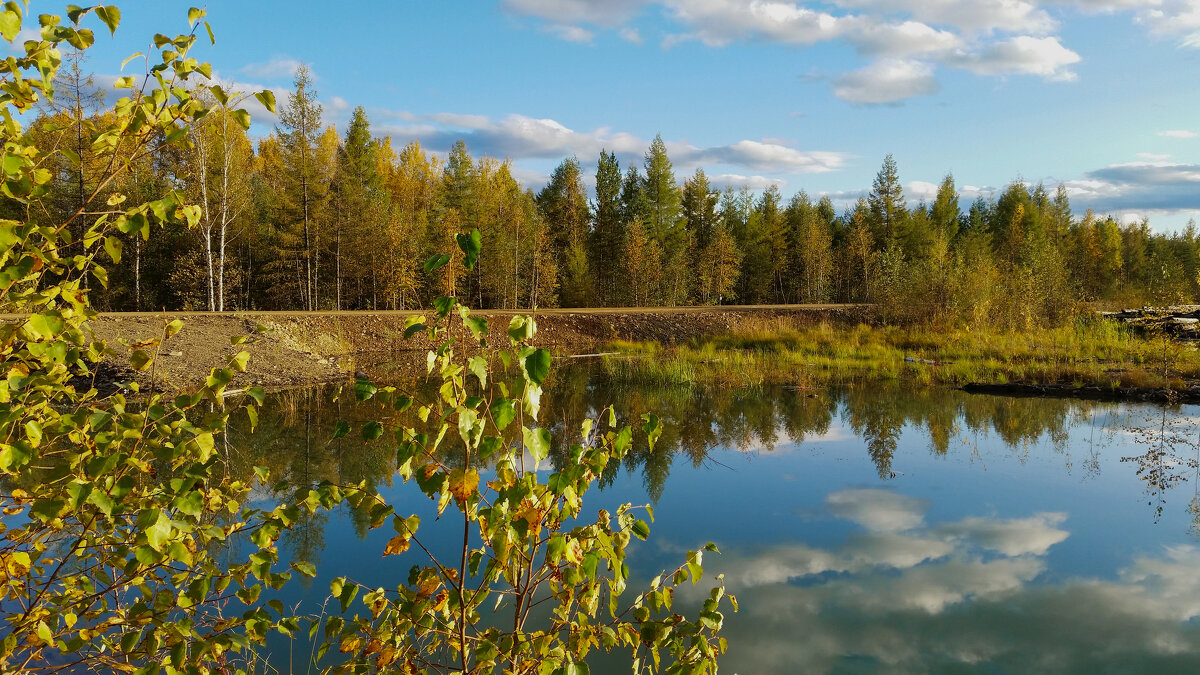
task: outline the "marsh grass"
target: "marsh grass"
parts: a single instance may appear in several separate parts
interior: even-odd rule
[[[973,382],[996,384],[1015,383],[1087,385],[1108,387],[1179,388],[1200,377],[1200,355],[1194,347],[1177,343],[1164,336],[1147,335],[1109,319],[1082,317],[1064,326],[1024,332],[884,326],[797,325],[781,319],[749,319],[736,331],[670,348],[654,343],[617,342],[608,346],[622,355],[605,359],[605,370],[618,380],[658,384],[769,385],[809,386],[834,381],[885,379],[910,381],[925,385],[961,385]]]

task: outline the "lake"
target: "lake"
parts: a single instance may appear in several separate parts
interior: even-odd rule
[[[626,502],[655,506],[651,537],[632,546],[630,596],[651,577],[682,562],[684,552],[714,541],[724,553],[705,557],[705,582],[723,573],[742,610],[727,614],[723,635],[730,643],[721,671],[735,673],[981,672],[1200,672],[1200,551],[1198,547],[1197,408],[984,396],[937,388],[908,388],[886,383],[860,383],[816,391],[649,388],[611,382],[584,366],[555,370],[544,401],[543,419],[560,445],[587,414],[611,402],[625,421],[655,411],[667,425],[654,453],[643,443],[585,499],[585,514]],[[376,481],[399,513],[432,514],[430,503],[413,485],[389,484],[395,457],[383,441],[366,445],[355,434],[329,441],[336,419],[371,416],[332,387],[282,392],[267,401],[257,435],[232,424],[228,449],[235,463],[270,465],[274,475],[305,486],[323,479]],[[342,510],[302,524],[281,539],[282,556],[317,563],[318,579],[289,587],[285,601],[317,613],[334,576],[344,575],[370,586],[394,587],[405,579],[417,555],[380,557],[392,528],[371,531]],[[271,644],[271,663],[282,670],[304,671],[309,647],[280,640]],[[461,525],[444,527],[425,514],[420,531],[432,548],[449,552],[461,537]],[[677,596],[676,610],[695,616],[706,585]],[[597,659],[593,672],[627,672],[619,660]],[[264,491],[254,497],[261,507],[280,498]]]

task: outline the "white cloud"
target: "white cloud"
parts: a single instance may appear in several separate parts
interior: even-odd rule
[[[919,61],[892,59],[884,59],[875,62],[862,69],[838,77],[834,82],[833,94],[846,102],[869,105],[893,103],[916,96],[932,94],[938,90],[939,86],[930,65]]]
[[[432,150],[446,150],[458,139],[464,140],[473,153],[515,159],[559,159],[573,155],[582,158],[597,157],[602,148],[616,153],[623,163],[640,163],[650,140],[604,127],[588,131],[576,131],[553,119],[511,115],[495,121],[485,116],[448,113],[422,115],[400,112],[373,111],[374,115],[403,123],[384,123],[379,127],[402,142],[415,137]],[[742,140],[725,145],[701,147],[685,141],[667,142],[667,148],[678,175],[688,174],[697,167],[714,165],[747,169],[756,172],[787,173],[819,173],[839,170],[845,165],[849,155],[840,152],[798,149],[779,144],[750,140]],[[762,187],[782,181],[764,176],[733,174],[728,175]]]
[[[302,64],[299,60],[285,56],[276,56],[265,62],[247,64],[237,71],[254,78],[273,79],[292,78]]]
[[[1172,158],[1172,154],[1162,153],[1155,153],[1141,152],[1136,155],[1140,160],[1151,162],[1166,162]]]
[[[1155,36],[1177,39],[1182,47],[1200,48],[1200,0],[828,0],[822,4],[789,0],[504,0],[504,7],[515,13],[537,17],[546,22],[544,29],[568,41],[591,42],[595,28],[614,30],[625,40],[641,45],[642,33],[631,23],[651,7],[658,7],[669,22],[660,43],[665,49],[690,40],[716,47],[742,42],[804,47],[839,41],[877,59],[860,69],[832,77],[834,95],[855,104],[890,104],[937,91],[936,69],[942,66],[962,69],[984,78],[1026,74],[1057,83],[1078,78],[1071,66],[1081,61],[1079,54],[1063,44],[1059,35],[1060,22],[1074,18],[1071,14],[1123,14]]]
[[[762,190],[773,186],[782,187],[787,183],[783,179],[766,177],[759,175],[750,176],[731,173],[717,174],[709,177],[709,182],[715,189],[722,190],[728,188],[739,189],[744,187],[753,190]]]
[[[1050,547],[1065,540],[1069,532],[1056,528],[1068,518],[1066,513],[1039,513],[1029,518],[1012,520],[999,520],[992,518],[971,517],[955,523],[950,523],[934,531],[952,538],[967,538],[975,541],[985,548],[996,551],[1006,556],[1012,557],[1030,554],[1044,555]]]
[[[1198,134],[1196,132],[1189,130],[1166,130],[1158,133],[1158,136],[1166,138],[1179,139],[1192,139],[1196,138]]]
[[[848,39],[864,53],[896,57],[904,57],[945,52],[960,47],[963,41],[960,37],[952,32],[936,29],[924,23],[913,21],[907,21],[900,23],[868,23]]]
[[[669,0],[666,4],[678,21],[686,26],[694,36],[709,46],[719,46],[742,40],[774,42],[793,45],[811,45],[843,36],[857,20],[851,17],[838,17],[828,13],[811,10],[796,3],[772,0]]]
[[[550,32],[565,41],[583,44],[591,43],[594,37],[594,33],[587,29],[578,26],[566,25],[551,25],[546,29]]]
[[[826,508],[835,516],[852,521],[871,531],[880,532],[899,532],[913,529],[922,525],[927,503],[923,500],[884,490],[865,489],[846,489],[829,494],[825,499]]]
[[[958,521],[924,525],[924,509],[888,493],[873,498],[869,489],[833,493],[826,502],[895,503],[904,512],[921,516],[921,522],[904,532],[869,532],[829,549],[798,543],[777,545],[756,553],[733,549],[708,562],[706,572],[724,573],[728,590],[739,597],[741,612],[728,618],[723,634],[733,645],[721,664],[736,672],[836,672],[854,670],[906,673],[986,669],[1004,672],[1165,672],[1200,659],[1200,636],[1194,626],[1200,615],[1200,549],[1190,546],[1167,547],[1159,555],[1134,556],[1111,578],[1047,576],[1050,549],[1068,538],[1063,514],[1039,514],[1011,519],[971,516]],[[705,589],[684,586],[677,600],[698,601]]]
[[[508,10],[516,13],[538,17],[560,25],[574,25],[582,23],[611,27],[620,25],[634,16],[646,2],[642,0],[503,0],[502,5]]]
[[[1045,34],[1056,29],[1058,25],[1045,10],[1038,8],[1036,3],[1023,0],[833,0],[839,6],[861,8],[880,13],[906,13],[916,20],[942,25],[948,25],[967,32],[982,33],[1000,32]]]
[[[634,28],[626,26],[621,28],[618,32],[619,36],[624,40],[630,43],[639,45],[643,43],[644,40],[638,30]]]
[[[1038,38],[1027,36],[1020,36],[992,44],[978,52],[958,55],[949,60],[950,64],[969,70],[977,75],[996,75],[1019,74],[1036,75],[1052,81],[1070,81],[1076,79],[1076,75],[1068,67],[1080,61],[1081,57],[1075,52],[1065,47],[1054,37]]]

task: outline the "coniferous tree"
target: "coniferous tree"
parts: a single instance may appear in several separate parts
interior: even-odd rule
[[[591,276],[589,269],[587,244],[591,219],[580,165],[574,157],[563,161],[553,172],[549,182],[537,197],[538,208],[546,225],[555,257],[563,263],[560,273],[560,301],[563,306],[589,306],[593,298]]]
[[[897,166],[893,156],[888,153],[875,179],[868,200],[871,217],[871,224],[877,248],[881,250],[898,243],[903,234],[907,212],[904,202],[903,189],[899,179]]]
[[[601,150],[595,175],[596,191],[595,219],[592,235],[592,259],[597,298],[601,305],[611,305],[616,299],[615,289],[616,265],[624,239],[621,196],[622,178],[616,154]]]
[[[283,264],[296,264],[298,293],[306,310],[317,309],[318,289],[321,208],[328,195],[328,183],[322,182],[318,162],[322,107],[313,88],[311,75],[306,66],[300,66],[295,75],[293,92],[289,95],[288,103],[279,110],[280,125],[275,130],[280,142],[283,185],[280,196],[280,218],[276,226],[288,234],[280,242],[289,248],[280,257]]]

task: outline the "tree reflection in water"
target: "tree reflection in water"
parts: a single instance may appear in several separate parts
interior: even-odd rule
[[[839,422],[859,437],[881,480],[897,476],[899,439],[906,428],[922,430],[929,440],[931,453],[947,455],[955,438],[967,442],[978,435],[995,436],[1022,457],[1031,445],[1047,439],[1062,452],[1069,428],[1076,421],[1116,409],[1115,404],[1059,399],[1012,398],[965,394],[955,390],[932,387],[905,388],[893,383],[856,384],[814,393],[784,389],[727,389],[692,387],[646,387],[605,381],[586,366],[560,368],[553,373],[543,400],[542,424],[552,431],[551,460],[556,467],[566,458],[582,421],[611,401],[622,419],[634,420],[651,411],[663,420],[663,433],[652,452],[642,438],[625,460],[624,471],[640,474],[649,497],[657,502],[676,460],[702,467],[715,447],[772,453],[781,444],[801,444],[824,437]],[[330,440],[336,420],[362,421],[387,418],[388,411],[371,402],[359,404],[338,385],[282,391],[271,396],[260,413],[258,429],[251,434],[245,419],[231,421],[227,445],[234,471],[248,475],[256,465],[269,467],[278,489],[299,492],[321,482],[391,484],[394,467],[393,446],[383,441],[364,443],[356,432]],[[284,545],[295,559],[319,562],[325,520],[318,517],[287,533]],[[431,399],[436,393],[418,382],[401,386]],[[600,484],[610,485],[623,467],[611,466]],[[1151,483],[1164,486],[1171,481],[1151,471]],[[366,522],[355,522],[359,535],[366,535]],[[1148,455],[1142,463],[1167,462]],[[1179,447],[1175,437],[1166,447]]]

